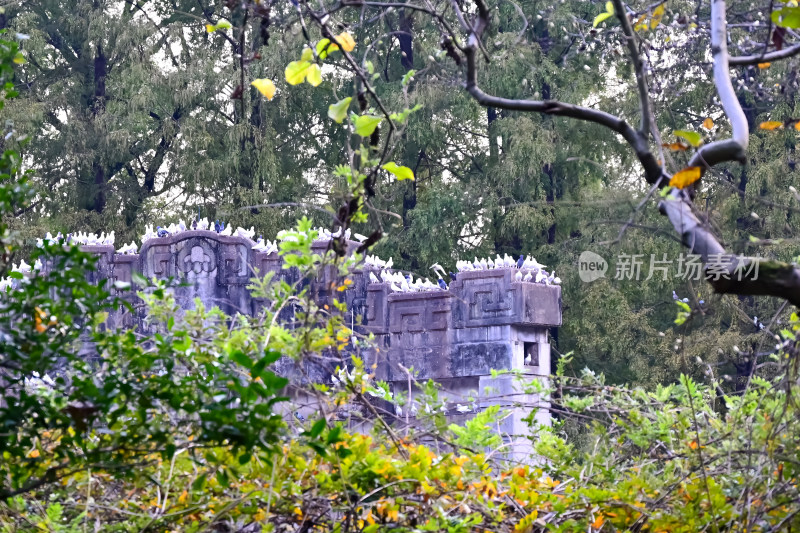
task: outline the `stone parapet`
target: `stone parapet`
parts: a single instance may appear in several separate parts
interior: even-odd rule
[[[93,282],[107,279],[114,292],[113,282],[133,282],[135,272],[149,278],[180,280],[181,285],[174,289],[177,302],[184,309],[192,309],[197,298],[207,307],[217,306],[227,314],[258,315],[270,302],[252,296],[247,288],[252,278],[270,273],[291,285],[305,286],[319,306],[332,305],[334,299],[347,304],[349,324],[358,334],[375,336],[374,347],[364,354],[366,363],[374,368],[376,378],[390,383],[398,391],[407,391],[411,376],[420,381],[432,379],[441,383],[445,393],[457,402],[474,395],[489,386],[499,389],[509,405],[521,398],[526,402],[541,403],[538,399],[521,394],[514,387],[511,376],[497,377],[492,371],[516,371],[543,379],[550,373],[550,353],[548,329],[562,325],[560,286],[516,281],[517,268],[507,268],[462,272],[448,289],[419,292],[393,292],[388,283],[369,283],[370,268],[349,273],[347,284],[334,266],[325,267],[316,279],[302,280],[296,268],[285,268],[282,258],[276,253],[267,254],[253,249],[254,242],[246,238],[222,236],[212,231],[195,230],[147,241],[137,255],[119,255],[109,245],[82,248],[99,256],[97,270],[90,275]],[[329,381],[333,368],[307,361],[301,369],[289,360],[279,362],[278,369],[297,382]],[[122,309],[111,311],[108,326],[143,328],[142,306],[137,306],[137,312],[132,314]],[[511,435],[524,432],[522,417],[517,412],[502,423]],[[278,320],[291,326],[295,310],[289,307],[281,312]],[[314,253],[323,253],[327,248],[327,243],[319,242],[313,245]],[[135,292],[119,292],[121,296],[136,305]],[[347,248],[352,253],[359,243],[349,242]],[[478,402],[477,409],[486,408],[487,400]]]

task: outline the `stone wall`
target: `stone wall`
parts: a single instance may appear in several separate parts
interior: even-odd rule
[[[95,278],[130,282],[135,271],[149,278],[181,280],[185,285],[175,289],[176,300],[183,309],[191,309],[197,297],[208,307],[217,306],[228,314],[256,315],[268,302],[252,297],[247,287],[251,278],[271,272],[288,282],[306,284],[318,304],[329,303],[335,297],[348,303],[349,321],[358,332],[374,334],[378,346],[366,355],[366,363],[374,365],[376,378],[389,382],[396,391],[408,392],[412,372],[417,380],[436,379],[453,405],[468,404],[480,409],[497,402],[510,407],[517,402],[547,406],[543,399],[521,394],[512,375],[492,376],[492,370],[518,370],[534,379],[544,379],[550,372],[550,351],[547,329],[561,325],[561,294],[559,286],[514,281],[515,268],[462,272],[447,290],[405,293],[392,292],[386,283],[368,283],[368,271],[355,271],[350,277],[352,282],[344,294],[337,291],[337,272],[330,266],[315,280],[300,280],[296,269],[284,269],[282,260],[276,253],[268,254],[253,250],[253,240],[222,236],[210,231],[186,231],[177,235],[146,241],[138,255],[119,255],[110,247],[83,247],[101,256]],[[138,311],[132,314],[121,309],[110,313],[108,325],[143,328],[143,309],[138,305]],[[500,430],[510,435],[524,435],[523,411],[512,409],[512,414],[503,421]],[[328,381],[333,369],[317,365],[307,370],[314,380]],[[461,409],[447,412],[455,422],[473,415]],[[289,364],[278,365],[285,373],[300,377]],[[550,423],[546,408],[537,415],[541,423]],[[293,310],[287,309],[280,318],[290,323]],[[327,243],[321,242],[314,245],[319,253],[327,249]],[[126,291],[125,296],[135,302],[135,295]],[[477,402],[467,402],[468,397],[477,397]]]

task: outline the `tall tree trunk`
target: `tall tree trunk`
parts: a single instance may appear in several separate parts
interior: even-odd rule
[[[408,71],[412,69],[414,62],[413,41],[412,37],[413,31],[413,14],[408,14],[404,9],[399,12],[399,30],[400,32],[397,36],[401,52],[401,65]]]

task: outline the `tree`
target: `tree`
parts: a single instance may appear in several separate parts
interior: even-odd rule
[[[700,12],[695,22],[683,20],[687,29],[700,24],[710,29],[714,83],[722,109],[731,125],[730,138],[721,138],[698,148],[689,161],[685,173],[664,171],[660,159],[662,134],[653,112],[655,100],[649,87],[647,57],[637,44],[639,38],[633,28],[632,19],[638,24],[650,20],[649,27],[660,25],[664,10],[629,10],[621,1],[607,5],[608,20],[615,16],[620,27],[609,36],[624,47],[626,60],[611,63],[629,69],[634,75],[639,103],[639,123],[635,127],[619,116],[591,107],[567,103],[557,100],[542,100],[495,96],[485,92],[478,79],[482,71],[480,60],[490,58],[485,42],[497,36],[494,6],[478,1],[468,7],[405,3],[399,6],[426,16],[439,28],[443,50],[461,69],[466,91],[479,104],[488,108],[537,113],[558,117],[567,117],[597,124],[622,137],[643,169],[645,180],[653,193],[670,183],[671,188],[659,203],[659,209],[667,217],[684,244],[690,251],[701,256],[706,267],[724,272],[726,277],[709,276],[708,280],[717,292],[725,293],[778,296],[794,303],[800,302],[800,276],[792,265],[778,262],[762,262],[758,275],[753,275],[755,260],[727,253],[720,241],[695,213],[692,202],[701,176],[718,164],[729,162],[745,162],[749,136],[747,119],[731,82],[728,66],[731,61],[727,43],[728,16],[725,2],[713,1],[710,13]],[[300,15],[316,22],[323,38],[333,38],[331,15],[336,15],[350,4],[333,7],[305,5]],[[381,107],[380,99],[371,86],[370,74],[349,56],[343,67],[352,71],[361,88],[359,92],[374,99],[376,106]],[[369,9],[381,16],[385,10],[396,7],[390,4],[358,1],[351,5],[360,9]],[[752,56],[734,59],[733,64],[752,64],[757,60]],[[695,145],[701,144],[693,131],[687,138]],[[783,23],[780,13],[775,19],[778,27],[785,27],[789,22]],[[696,45],[697,39],[687,39],[689,49]],[[786,56],[786,52],[781,51],[766,58]],[[746,20],[743,27],[753,27],[754,21]],[[520,16],[525,21],[526,14],[521,11]],[[740,39],[746,47],[749,40]]]

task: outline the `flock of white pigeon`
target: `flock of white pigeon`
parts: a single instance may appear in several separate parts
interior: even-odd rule
[[[515,269],[514,280],[518,282],[525,282],[549,285],[560,285],[561,279],[553,273],[548,273],[545,269],[545,265],[540,264],[531,256],[522,256],[516,261],[507,254],[502,257],[498,254],[494,259],[490,258],[478,259],[477,257],[472,261],[458,260],[455,265],[458,272],[482,271],[497,269]],[[413,275],[391,271],[393,260],[382,261],[379,257],[367,255],[364,260],[366,265],[380,271],[377,276],[373,271],[369,275],[370,283],[388,283],[392,292],[418,292],[448,290],[448,285],[444,278],[447,273],[441,265],[435,264],[431,266],[437,277],[437,283],[431,282],[429,278],[421,278],[414,279]],[[455,281],[458,275],[450,271],[450,280]]]
[[[42,265],[41,261],[37,259],[33,265],[28,264],[23,260],[18,264],[13,264],[11,270],[13,272],[20,272],[25,278],[35,272],[40,272],[42,269]],[[5,292],[14,287],[15,278],[6,277],[4,278],[0,278],[0,293]]]
[[[434,264],[431,268],[438,278],[436,283],[421,277],[414,279],[413,275],[392,270],[393,259],[384,260],[375,255],[365,255],[364,262],[368,269],[380,271],[377,276],[374,271],[369,274],[370,283],[388,283],[392,292],[417,292],[447,290],[448,285],[444,278],[448,274],[440,265]],[[558,286],[562,282],[554,273],[550,273],[531,256],[522,256],[516,261],[506,253],[502,258],[499,254],[494,258],[475,259],[471,262],[460,260],[456,262],[457,272],[463,272],[510,268],[515,270],[514,281]],[[254,240],[255,228],[245,229],[238,226],[235,230],[218,221],[212,222],[205,218],[193,221],[189,227],[183,220],[165,227],[148,225],[142,238],[142,243],[192,230],[209,230],[224,236],[234,236]],[[81,232],[64,235],[60,233],[54,236],[49,231],[43,239],[37,239],[37,246],[43,247],[45,243],[52,244],[62,242],[93,246],[115,246],[115,235],[113,231],[108,234],[104,232],[100,234]],[[254,241],[253,250],[269,254],[278,251],[280,241],[297,241],[296,231],[280,231],[273,242],[260,236]],[[315,242],[325,242],[342,236],[342,229],[332,232],[324,227],[313,228]],[[20,264],[12,266],[12,271],[19,272],[27,277],[34,271],[41,271],[42,265],[38,259],[32,267],[23,260]],[[119,254],[137,254],[139,249],[135,241],[116,249]],[[0,293],[14,287],[14,278],[0,278]],[[344,233],[345,240],[352,238],[363,243],[364,236],[346,229]],[[450,281],[457,279],[457,274],[449,272]]]

